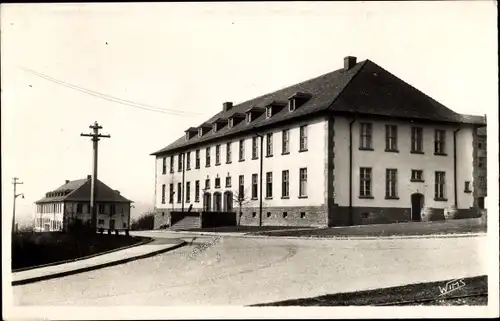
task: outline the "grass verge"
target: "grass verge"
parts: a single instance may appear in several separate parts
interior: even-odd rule
[[[182,231],[205,232],[217,232],[221,233],[242,232],[258,232],[276,230],[285,230],[303,228],[307,228],[309,227],[289,226],[219,226],[221,227],[199,228],[194,228],[182,230]]]
[[[422,305],[430,305],[434,306],[447,305],[487,305],[487,293],[488,287],[487,276],[473,277],[435,282],[414,284],[402,286],[356,292],[332,294],[309,298],[296,299],[262,304],[252,305],[255,306],[367,306]]]
[[[323,228],[316,228],[297,230],[265,231],[254,232],[258,235],[279,236],[308,237],[325,237],[348,236],[380,237],[395,236],[437,235],[450,234],[475,233],[482,233],[486,232],[486,225],[482,224],[480,219],[455,219],[457,220],[445,221],[417,222],[410,222],[386,224],[374,225],[364,225],[343,227]]]
[[[64,261],[73,260],[114,250],[124,247],[134,245],[144,240],[142,237],[138,237],[119,235],[93,234],[75,234],[59,232],[50,232],[34,233],[29,232],[25,233],[16,233],[12,235],[12,269],[15,270],[29,268],[41,265],[51,264]]]

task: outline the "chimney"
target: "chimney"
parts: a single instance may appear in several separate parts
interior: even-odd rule
[[[65,180],[65,184],[68,184],[70,181],[71,180]]]
[[[354,67],[356,64],[357,58],[352,56],[348,56],[344,58],[344,70],[347,71]]]
[[[91,175],[87,175],[87,179],[91,179]]]
[[[233,107],[233,103],[231,102],[224,102],[223,105],[223,112],[227,112],[228,111]]]

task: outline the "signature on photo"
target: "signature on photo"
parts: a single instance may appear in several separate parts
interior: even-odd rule
[[[466,284],[464,280],[462,279],[456,279],[449,281],[444,286],[439,286],[440,295],[438,296],[442,296],[450,293],[466,286]]]

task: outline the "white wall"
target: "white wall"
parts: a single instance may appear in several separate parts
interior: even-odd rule
[[[35,210],[34,221],[35,231],[45,231],[45,223],[49,224],[49,231],[62,230],[62,226],[64,209],[64,202],[56,202],[52,203],[41,204],[40,206],[44,206],[43,214],[40,210],[40,207],[35,204]],[[59,207],[54,212],[54,204],[58,204]],[[59,222],[59,225],[54,226],[52,222]],[[40,218],[42,222],[40,226]]]
[[[323,117],[305,122],[298,122],[290,126],[283,126],[259,133],[265,136],[269,132],[273,132],[273,157],[266,157],[266,140],[264,136],[263,185],[263,198],[266,194],[266,172],[273,172],[273,200],[263,200],[264,206],[318,206],[325,203],[326,169],[326,151],[327,121]],[[238,189],[238,175],[244,175],[245,190],[246,195],[250,195],[252,174],[259,174],[260,159],[252,159],[252,136],[245,136],[245,158],[244,162],[239,162],[239,138],[232,139],[232,164],[226,164],[226,141],[220,141],[221,166],[215,166],[215,145],[211,145],[211,167],[205,167],[205,154],[207,145],[198,147],[200,151],[200,169],[195,169],[195,150],[191,150],[191,170],[185,172],[185,182],[191,182],[191,202],[184,205],[186,210],[192,203],[194,208],[202,208],[203,203],[202,195],[199,203],[194,202],[195,198],[195,181],[200,179],[200,194],[205,185],[205,180],[208,176],[211,181],[211,188],[210,192],[232,190],[235,194]],[[166,159],[167,173],[162,175],[162,157],[156,157],[156,188],[155,202],[156,208],[171,209],[173,204],[169,204],[169,184],[173,182],[177,194],[177,183],[182,181],[182,172],[177,172],[177,165],[178,153],[174,157],[174,173],[170,174],[170,156]],[[306,166],[308,175],[308,198],[298,198],[299,192],[299,170],[299,169]],[[307,124],[308,150],[304,152],[299,152],[299,127]],[[281,199],[282,170],[289,170],[289,199]],[[289,155],[282,155],[282,130],[289,128]],[[166,184],[166,204],[161,204],[162,184]],[[225,179],[228,173],[232,178],[232,188],[225,188]],[[221,189],[213,188],[217,174],[221,179]],[[182,203],[177,203],[177,195],[174,195],[174,208],[180,208]],[[259,201],[257,200],[246,206],[258,206]],[[260,158],[260,139],[258,139],[259,145],[258,154]]]
[[[97,217],[98,222],[97,227],[99,228],[110,229],[110,220],[115,220],[115,229],[119,230],[122,229],[128,229],[129,218],[130,214],[130,205],[127,203],[115,203],[116,214],[110,216],[110,203],[105,203],[104,212],[99,212],[99,207],[97,207],[98,212]],[[88,203],[83,203],[82,209],[82,213],[76,213],[76,203],[66,203],[66,207],[65,214],[73,217],[81,219],[84,223],[91,219],[91,214],[87,212],[89,212],[89,207],[90,207]],[[99,224],[99,220],[103,220],[102,224]]]
[[[436,208],[443,208],[454,203],[453,156],[453,132],[458,126],[450,126],[419,124],[400,121],[359,119],[353,124],[352,134],[353,150],[353,206],[360,207],[411,207],[410,194],[417,192],[424,194],[426,205]],[[336,117],[334,126],[335,130],[334,160],[335,164],[335,202],[341,206],[349,206],[349,125],[350,119],[343,117]],[[472,194],[463,194],[464,180],[472,180],[472,132],[470,128],[465,128],[458,132],[457,146],[459,175],[457,179],[458,185],[458,208],[468,208],[472,203]],[[375,199],[359,199],[359,171],[360,167],[372,167],[372,194]],[[398,192],[399,200],[385,200],[385,172],[388,167],[398,169]],[[365,151],[359,150],[360,126],[361,121],[372,122],[372,142],[374,151]],[[447,202],[439,201],[434,201],[434,171],[446,171],[446,193]],[[398,144],[399,153],[385,152],[385,125],[398,125]],[[411,126],[423,127],[423,146],[424,154],[410,154],[411,142]],[[434,129],[446,129],[446,150],[447,156],[440,156],[434,155]],[[424,183],[410,182],[412,169],[421,169],[424,173]]]

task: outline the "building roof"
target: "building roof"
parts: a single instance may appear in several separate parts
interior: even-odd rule
[[[68,201],[90,201],[91,182],[91,178],[68,181],[53,191],[46,193],[45,197],[34,203],[42,203]],[[124,197],[117,191],[112,189],[97,178],[95,187],[96,189],[96,202],[107,202],[130,203],[131,201]]]
[[[478,123],[478,119],[463,117],[390,73],[370,60],[365,60],[356,64],[348,70],[340,69],[247,101],[239,104],[227,111],[220,112],[203,123],[210,123],[219,118],[229,118],[236,113],[244,113],[254,106],[263,107],[274,101],[286,101],[298,93],[302,93],[307,99],[304,104],[292,112],[284,108],[269,118],[262,114],[250,123],[241,122],[230,128],[226,126],[216,132],[212,131],[200,137],[198,135],[188,140],[183,136],[164,148],[150,155],[161,155],[229,135],[242,133],[277,124],[293,119],[313,114],[326,113],[340,113],[384,116],[440,122],[463,123]]]

